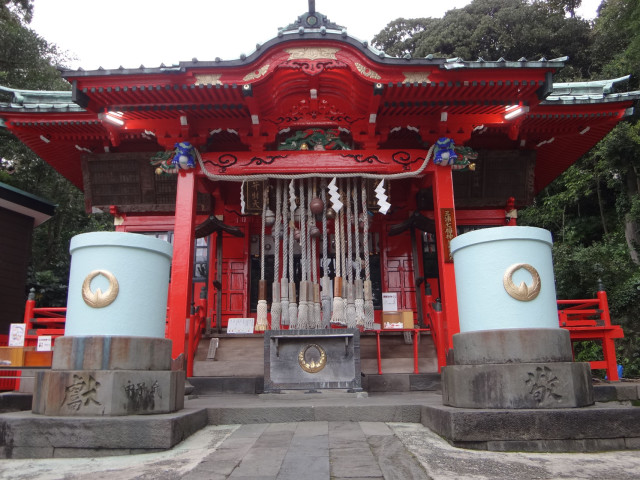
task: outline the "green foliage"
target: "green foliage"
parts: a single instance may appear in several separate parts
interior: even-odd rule
[[[571,66],[562,72],[564,78],[579,78],[587,75],[591,62],[587,51],[591,41],[591,32],[589,23],[583,19],[566,17],[563,8],[552,7],[546,2],[528,2],[524,0],[475,0],[463,8],[448,11],[442,19],[427,18],[410,20],[400,19],[393,21],[373,39],[374,45],[392,55],[401,56],[409,53],[414,57],[423,57],[430,54],[443,57],[460,57],[468,60],[482,57],[486,60],[496,60],[502,57],[509,60],[516,60],[523,57],[533,60],[545,57],[549,59],[565,56],[572,58]]]
[[[617,342],[619,358],[627,376],[640,375],[640,206],[640,124],[635,118],[620,124],[593,149],[540,193],[533,204],[519,212],[518,224],[544,227],[552,232],[557,294],[559,298],[594,298],[599,278],[603,281],[607,292],[613,321],[623,326],[625,338]],[[467,59],[482,57],[487,60],[508,59],[570,56],[568,66],[555,77],[554,81],[610,79],[632,74],[631,81],[617,88],[640,88],[640,3],[636,0],[604,0],[595,22],[588,22],[573,15],[580,0],[475,0],[463,8],[451,10],[441,19],[399,19],[391,23],[374,38],[374,45],[393,55],[461,57]],[[601,352],[596,344],[578,345],[578,358],[589,361]]]
[[[69,241],[72,236],[88,231],[113,229],[110,216],[89,216],[85,213],[83,194],[74,186],[39,158],[7,130],[0,128],[0,157],[16,169],[11,175],[7,169],[0,169],[0,181],[34,194],[57,204],[56,213],[52,218],[35,229],[32,246],[32,256],[28,279],[28,288],[36,286],[39,305],[58,306],[65,304],[69,265]],[[23,89],[67,90],[69,86],[60,76],[54,65],[65,60],[54,45],[50,45],[22,23],[28,20],[31,1],[0,3],[0,85]],[[8,9],[8,3],[16,4],[16,8]]]

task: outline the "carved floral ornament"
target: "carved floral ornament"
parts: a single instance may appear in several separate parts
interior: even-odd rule
[[[382,77],[375,71],[359,63],[355,62],[355,65],[357,69],[363,76],[377,80],[380,80]]]
[[[308,344],[307,346],[300,350],[298,357],[298,361],[301,368],[305,371],[309,373],[316,373],[322,370],[326,365],[327,360],[327,356],[326,352],[320,345],[314,344]],[[317,361],[313,360],[308,361],[306,357],[307,351],[310,349],[315,349],[319,357]]]
[[[213,85],[222,85],[221,78],[222,74],[194,74],[196,80],[195,85],[206,85],[208,84]]]
[[[325,47],[323,48],[316,47],[311,48],[290,48],[285,50],[289,55],[289,60],[301,60],[299,59],[309,60],[328,59],[337,60],[336,53],[341,49]]]
[[[243,77],[243,81],[249,81],[258,79],[265,75],[268,70],[270,66],[270,64],[265,64],[257,70],[253,71],[249,73]]]
[[[106,270],[94,270],[88,274],[83,283],[82,288],[82,298],[87,305],[92,308],[102,308],[111,304],[117,298],[119,291],[119,285],[115,276],[110,272]],[[93,279],[100,275],[104,276],[109,282],[107,290],[103,293],[99,287],[94,291],[91,290],[91,283]]]
[[[511,297],[517,300],[525,302],[534,300],[539,295],[541,288],[541,280],[539,274],[535,268],[528,264],[519,263],[511,266],[505,271],[503,278],[503,284],[506,291]],[[524,269],[532,276],[532,282],[529,286],[525,282],[521,282],[519,286],[516,286],[513,280],[514,273],[520,269]]]
[[[431,72],[417,71],[411,72],[402,72],[405,78],[402,83],[431,83],[429,76]]]

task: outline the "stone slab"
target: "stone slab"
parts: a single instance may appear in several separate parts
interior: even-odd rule
[[[553,409],[557,408],[580,407],[594,404],[594,398],[590,368],[589,363],[557,362],[555,363],[531,363],[447,366],[442,369],[442,382],[443,404],[456,407],[469,408]]]
[[[254,394],[261,393],[263,389],[264,377],[190,377],[189,380],[193,386],[195,395],[209,395],[232,394]]]
[[[56,339],[52,365],[52,370],[171,370],[171,340],[162,338],[119,336],[64,336]]]
[[[16,412],[4,414],[0,417],[0,455],[4,458],[27,458],[61,456],[69,457],[95,456],[95,449],[109,450],[113,455],[155,451],[169,449],[203,427],[207,425],[207,413],[205,409],[185,409],[171,414],[153,415],[141,415],[122,417],[51,417],[34,414],[30,412]]]
[[[181,409],[184,405],[184,386],[185,382],[184,371],[96,370],[66,371],[51,371],[38,372],[32,407],[34,413],[52,416],[109,416],[168,413]]]
[[[479,409],[457,408],[441,405],[427,405],[422,407],[421,423],[456,446],[473,449],[509,451],[582,451],[586,448],[609,450],[633,448],[633,438],[638,438],[640,431],[640,408],[617,406],[593,406],[582,408],[575,408],[540,410],[526,409],[517,410],[507,409]],[[620,439],[631,439],[621,443]]]
[[[454,356],[456,365],[526,363],[571,362],[573,357],[569,331],[559,328],[554,329],[544,328],[530,329],[510,329],[475,331],[453,334]]]

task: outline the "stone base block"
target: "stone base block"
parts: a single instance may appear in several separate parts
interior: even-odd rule
[[[171,340],[162,338],[119,336],[66,336],[56,339],[52,365],[52,370],[171,370]]]
[[[526,363],[572,362],[573,357],[569,331],[559,328],[535,328],[533,329],[509,329],[476,331],[459,333],[453,336],[455,364],[460,365],[491,364]]]
[[[183,371],[95,370],[55,371],[51,370],[37,373],[32,409],[33,413],[51,416],[113,416],[169,413],[184,408],[184,395],[185,377]]]
[[[466,408],[545,409],[583,407],[594,404],[594,397],[590,367],[588,363],[557,362],[555,363],[533,363],[447,366],[442,371],[443,405]]]

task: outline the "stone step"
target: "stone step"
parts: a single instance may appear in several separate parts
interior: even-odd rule
[[[440,390],[440,374],[436,373],[412,374],[403,373],[399,374],[365,374],[362,378],[362,386],[364,391],[378,393],[387,392],[436,391]],[[236,377],[229,376],[225,377],[216,376],[204,377],[192,377],[188,379],[194,388],[193,393],[196,397],[201,396],[236,394],[258,394],[263,392],[264,378],[261,374],[256,376]]]
[[[215,355],[215,360],[207,359],[207,354],[209,350],[209,339],[204,338],[200,341],[194,364],[194,377],[252,377],[264,375],[264,338],[260,336],[231,336],[223,335],[218,337],[218,345]],[[405,343],[405,336],[400,332],[385,332],[381,337],[382,370],[384,374],[403,373],[414,373],[413,357],[414,345]],[[378,374],[377,360],[376,334],[363,334],[360,339],[360,347],[361,369],[364,374]],[[432,337],[426,333],[420,336],[418,347],[419,371],[430,373],[437,372],[437,357]]]

